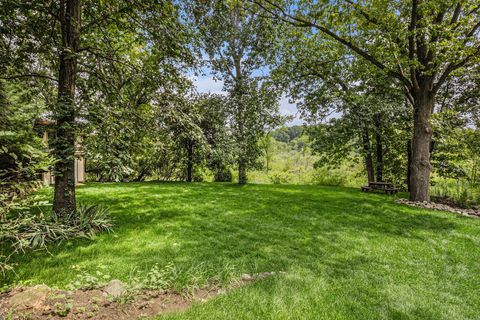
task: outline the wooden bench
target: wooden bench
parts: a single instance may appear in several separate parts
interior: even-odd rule
[[[385,193],[388,194],[393,195],[397,193],[399,189],[397,188],[387,188],[389,189],[385,189]]]
[[[387,194],[393,195],[397,193],[399,189],[394,187],[392,183],[386,182],[370,182],[369,181],[368,186],[361,186],[361,191],[365,192],[370,191],[380,190],[384,191]]]

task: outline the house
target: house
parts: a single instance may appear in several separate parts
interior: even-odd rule
[[[76,184],[84,183],[86,176],[85,171],[85,167],[84,150],[80,138],[75,145],[75,159],[74,163],[75,181]],[[50,120],[46,120],[42,119],[37,121],[37,127],[41,133],[43,138],[43,142],[46,148],[48,147],[49,136],[53,133],[53,129],[54,121]],[[50,171],[42,172],[42,180],[45,185],[54,185],[54,175],[51,169]]]

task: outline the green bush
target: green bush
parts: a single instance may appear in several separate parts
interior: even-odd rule
[[[16,182],[0,182],[0,221],[7,219],[7,215],[11,212],[21,211],[27,209],[31,206],[35,204],[36,198],[31,196],[31,194],[42,186],[42,183],[39,181],[20,181]]]
[[[112,230],[112,224],[108,210],[104,207],[97,205],[86,205],[80,204],[76,213],[60,218],[53,214],[49,218],[43,215],[34,215],[22,214],[15,218],[9,219],[0,225],[0,240],[5,243],[10,243],[13,249],[17,252],[24,252],[29,249],[31,250],[45,248],[50,243],[55,243],[77,237],[82,237],[91,238],[98,232]]]
[[[443,200],[447,200],[455,204],[460,207],[467,208],[474,208],[480,206],[480,185],[476,185],[471,183],[465,179],[441,179],[440,181],[436,181],[436,179],[432,179],[431,194],[433,198],[439,198]]]
[[[287,184],[291,182],[292,178],[292,176],[287,172],[278,172],[270,175],[269,176],[271,183],[276,184]]]
[[[109,232],[112,231],[112,223],[108,209],[102,205],[96,204],[84,204],[80,203],[77,208],[76,212],[65,217],[60,218],[53,214],[52,215],[54,221],[58,224],[63,224],[75,228],[78,234],[83,233],[89,237],[93,236],[95,233],[105,231]]]
[[[41,216],[36,216],[22,215],[14,219],[10,219],[0,225],[0,240],[5,243],[9,243],[15,252],[24,252],[27,250],[33,250],[47,247],[47,243],[58,242],[75,237],[76,232],[75,228],[67,225],[57,223]]]
[[[15,84],[8,83],[0,79],[0,181],[3,183],[12,183],[36,180],[36,174],[49,168],[53,161],[46,151],[41,138],[42,129],[35,127],[36,120],[41,117],[44,112],[44,106],[32,93]]]
[[[347,175],[343,174],[336,170],[332,170],[327,168],[321,167],[323,168],[317,168],[312,175],[311,183],[314,184],[329,186],[343,186],[347,185],[348,179]]]
[[[57,243],[74,238],[81,237],[92,239],[97,232],[106,231],[110,232],[112,229],[112,221],[110,217],[108,209],[99,205],[88,205],[80,204],[76,212],[66,216],[59,217],[52,213],[49,217],[42,214],[33,215],[27,212],[21,212],[14,218],[10,218],[3,221],[0,225],[0,242],[10,246],[11,254],[18,253],[23,253],[29,250],[46,249],[48,244]],[[14,269],[8,262],[9,256],[0,255],[0,273]]]
[[[232,182],[233,180],[233,176],[231,171],[229,168],[225,168],[220,170],[219,169],[216,173],[215,171],[214,180],[216,182]]]

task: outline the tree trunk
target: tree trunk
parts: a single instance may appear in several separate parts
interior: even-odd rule
[[[267,153],[269,153],[268,146],[266,150],[265,149],[266,153],[266,172],[267,176],[269,172],[270,160],[269,162],[270,158],[270,155]]]
[[[374,166],[372,157],[370,141],[368,130],[369,129],[365,128],[362,134],[363,145],[364,153],[364,157],[365,167],[367,172],[368,182],[374,182],[375,180],[374,170]]]
[[[376,155],[376,178],[378,182],[382,182],[383,180],[383,147],[381,131],[381,120],[380,115],[376,115],[374,120],[375,124],[375,133]]]
[[[247,182],[247,170],[246,162],[242,159],[240,159],[238,166],[238,171],[239,179],[238,183],[241,184],[246,184]]]
[[[140,182],[144,181],[146,177],[149,172],[149,169],[145,167],[142,167],[139,171],[139,172],[137,176],[134,180],[135,181]]]
[[[414,130],[412,142],[412,156],[411,169],[410,186],[411,190],[410,195],[410,200],[423,202],[423,201],[430,201],[429,192],[430,174],[431,170],[430,161],[430,148],[432,136],[432,129],[429,122],[434,106],[434,97],[424,84],[420,89],[414,92]]]
[[[478,184],[477,183],[477,156],[474,154],[472,157],[472,165],[471,182],[474,185]]]
[[[190,141],[187,145],[187,178],[187,182],[192,182],[193,180],[193,148],[194,150],[193,142]]]
[[[239,144],[238,165],[238,183],[242,185],[247,183],[247,163],[245,159],[246,148],[245,133],[245,124],[246,112],[244,102],[242,98],[244,93],[242,88],[243,84],[243,78],[241,66],[241,57],[234,53],[233,58],[235,70],[235,86],[234,93],[236,97],[236,120],[238,127],[238,132],[237,143]]]
[[[79,34],[81,18],[81,5],[80,0],[67,0],[61,2],[60,14],[61,22],[61,43],[59,63],[58,100],[54,111],[54,115],[56,122],[56,134],[53,146],[53,151],[56,158],[55,167],[55,185],[53,211],[58,215],[62,216],[76,211],[75,184],[74,162],[75,144],[75,105],[74,101],[75,95],[75,82],[77,70],[77,59],[76,55],[79,47]]]
[[[406,142],[407,158],[407,169],[406,178],[407,188],[408,192],[411,192],[411,172],[412,154],[412,142],[413,141],[409,140]]]

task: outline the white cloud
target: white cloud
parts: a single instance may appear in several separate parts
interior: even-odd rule
[[[296,104],[293,104],[289,102],[287,96],[283,95],[280,101],[280,107],[279,105],[280,113],[283,115],[290,116],[294,116],[293,120],[289,121],[286,125],[300,125],[304,123],[301,119],[300,119],[298,110]]]
[[[215,80],[212,76],[200,76],[192,79],[194,84],[196,87],[198,92],[203,93],[225,94],[226,93],[222,91],[223,87],[223,81],[219,80]]]

